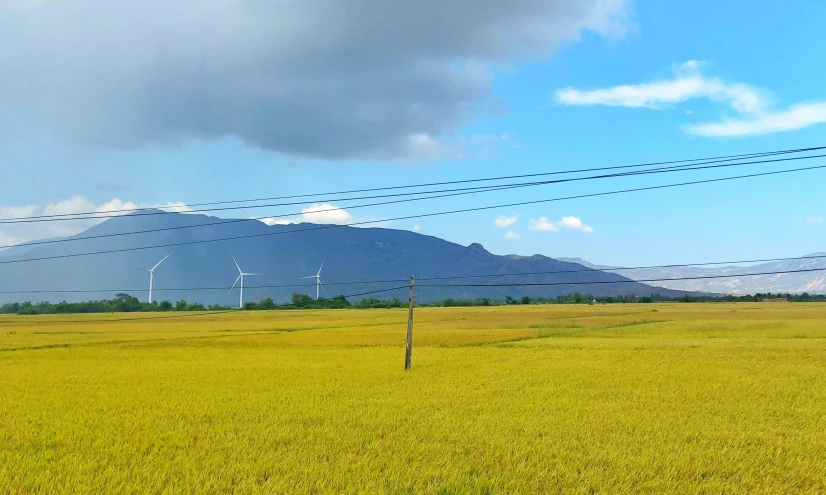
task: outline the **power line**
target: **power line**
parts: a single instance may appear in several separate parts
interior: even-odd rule
[[[688,277],[670,278],[641,279],[635,280],[630,279],[613,281],[586,281],[556,282],[540,283],[542,282],[528,283],[481,284],[422,284],[426,287],[441,287],[445,288],[466,287],[511,287],[534,286],[586,285],[599,284],[632,283],[643,283],[652,282],[675,281],[736,278],[757,276],[813,272],[826,271],[826,268],[814,268],[806,269],[777,271],[743,274],[731,274]]]
[[[745,260],[739,260],[715,262],[659,265],[628,267],[592,268],[573,270],[547,271],[527,272],[503,274],[493,274],[471,275],[448,277],[434,277],[419,279],[424,281],[431,280],[446,280],[472,278],[481,278],[536,275],[572,273],[601,272],[611,273],[618,271],[640,270],[670,268],[697,267],[727,265],[747,263],[763,263],[785,261],[794,261],[812,259],[825,259],[826,255],[814,255],[812,256],[781,258],[776,258]],[[567,262],[563,261],[561,262],[576,264],[575,262]],[[745,269],[747,267],[737,267]]]
[[[421,214],[411,215],[386,219],[354,222],[337,225],[324,225],[278,232],[269,232],[212,239],[206,239],[148,246],[142,246],[81,253],[76,253],[21,259],[0,261],[0,265],[97,255],[153,249],[164,247],[173,247],[234,240],[265,237],[336,228],[375,224],[387,222],[471,212],[561,201],[565,200],[595,197],[654,190],[751,178],[823,169],[826,165],[820,165],[786,170],[749,174],[728,177],[628,189],[555,198],[495,205]]]
[[[456,280],[472,278],[491,278],[580,273],[611,273],[617,271],[696,267],[727,265],[747,263],[758,263],[826,259],[826,255],[812,255],[799,257],[773,258],[692,263],[606,268],[588,268],[572,270],[563,270],[505,273],[496,273],[432,277],[418,277],[417,281]],[[18,291],[0,291],[0,294],[45,294],[68,293],[94,293],[109,292],[118,293],[139,292],[146,291],[145,286],[144,288],[120,289],[32,290]],[[324,282],[325,286],[369,285],[407,282],[407,278],[365,281],[333,282]],[[209,286],[207,287],[173,288],[153,288],[154,291],[175,292],[228,290],[231,286]],[[246,289],[298,288],[314,288],[316,284],[279,284],[277,285],[261,285],[245,286]],[[669,278],[662,281],[682,280],[678,278]],[[734,274],[732,276],[746,276],[749,274]],[[563,263],[576,264],[576,263],[562,261]],[[795,273],[793,270],[782,273]],[[460,285],[444,285],[456,287]]]
[[[216,202],[197,203],[186,206],[206,206],[313,197],[324,195],[334,195],[413,188],[513,179],[599,171],[613,170],[685,163],[691,166],[691,162],[719,163],[729,161],[752,158],[809,152],[826,149],[826,146],[814,147],[705,158],[667,161],[628,165],[550,172],[439,182],[420,184],[394,186],[327,193],[298,195]],[[131,209],[112,210],[105,212],[87,212],[34,216],[0,219],[0,223],[25,223],[47,221],[111,218],[119,213],[127,213],[132,212],[134,216],[144,216],[139,213],[133,213],[143,211],[145,215],[158,215],[166,212],[151,211],[159,208],[139,208]],[[304,201],[295,203],[284,203],[195,210],[189,213],[270,207],[275,206],[285,206],[308,203]],[[388,197],[393,195],[383,195],[358,198],[317,199],[312,202],[325,201],[343,201],[381,197]],[[424,192],[404,193],[408,194],[424,194]],[[481,186],[483,188],[497,186]]]
[[[720,163],[733,161],[733,159],[711,161],[680,165],[675,165],[648,170],[629,171],[610,174],[543,181],[539,181],[461,188],[366,196],[348,198],[315,200],[324,202],[337,201],[349,201],[429,194],[460,192],[460,194],[447,194],[434,197],[442,197],[500,190],[504,189],[590,180],[652,174],[722,168],[747,165],[764,164],[820,158],[826,157],[826,154],[786,158],[776,158],[769,160],[732,163]],[[70,218],[35,219],[27,220],[22,218],[2,220],[0,224],[14,224],[113,218],[121,215],[103,212],[89,216],[78,216]],[[306,201],[297,202],[217,208],[186,211],[187,214],[201,213],[217,211],[240,210],[287,206],[304,205]],[[149,212],[130,214],[131,217],[160,215],[170,213],[156,208]],[[348,206],[348,208],[355,208],[404,202],[431,198],[411,198],[413,199],[377,203],[359,206]],[[293,213],[264,217],[262,218],[277,218],[297,215],[304,212],[293,212]],[[332,208],[324,210],[317,210],[312,213],[328,212],[336,210]],[[191,228],[191,226],[181,228]]]
[[[485,192],[485,191],[511,187],[523,187],[551,183],[547,182],[533,182],[499,185],[481,186],[430,191],[423,191],[344,198],[315,200],[314,202],[349,201],[419,195],[461,191]],[[68,218],[34,219],[29,220],[23,219],[15,219],[1,220],[0,224],[14,224],[37,223],[61,221],[88,220],[95,220],[127,216],[134,217],[162,215],[175,212],[166,211],[159,208],[153,208],[145,213],[115,214],[111,212],[103,212],[89,216],[80,216]],[[307,201],[297,201],[299,202],[275,203],[258,205],[192,210],[177,213],[191,214],[218,211],[243,210],[252,209],[302,205],[307,204]],[[303,212],[295,212],[272,217],[276,218],[301,214]],[[333,209],[315,210],[313,213],[319,213],[333,211]],[[233,221],[242,221],[251,219],[239,219]],[[270,216],[260,218],[270,218]]]
[[[347,206],[348,209],[353,209],[434,199],[497,191],[516,188],[578,181],[678,172],[702,170],[747,165],[773,163],[781,161],[798,160],[826,157],[826,155],[811,156],[772,160],[711,165],[694,164],[641,171],[625,172],[613,174],[538,182],[521,183],[492,186],[486,186],[482,188],[468,188],[425,192],[428,194],[449,191],[464,191],[423,197]],[[37,241],[13,245],[0,245],[0,249],[23,247],[106,238],[157,232],[216,226],[259,220],[290,217],[296,215],[302,214],[302,212],[291,213],[243,219],[232,219],[200,224],[166,227],[136,231]],[[339,208],[315,210],[312,214],[335,211]],[[426,194],[422,193],[408,193],[409,194]],[[165,214],[165,211],[157,214]]]

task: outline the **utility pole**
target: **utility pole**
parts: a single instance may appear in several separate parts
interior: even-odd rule
[[[408,370],[411,366],[412,345],[413,327],[414,292],[415,282],[415,278],[412,274],[410,278],[409,312],[408,317],[407,335],[405,359],[405,370]]]

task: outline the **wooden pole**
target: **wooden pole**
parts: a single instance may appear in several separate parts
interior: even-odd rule
[[[407,370],[411,367],[412,347],[413,325],[414,294],[415,277],[411,274],[409,302],[409,308],[407,334],[405,360],[405,370]]]

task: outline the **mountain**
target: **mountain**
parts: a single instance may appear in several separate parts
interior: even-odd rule
[[[0,257],[6,256],[10,256],[19,254],[23,254],[37,247],[31,243],[25,243],[16,246],[0,250]],[[53,237],[31,242],[49,242],[59,240],[65,238],[57,237]]]
[[[826,270],[822,271],[768,275],[738,276],[759,273],[779,272],[820,268],[826,269],[826,253],[821,252],[804,256],[798,259],[765,263],[747,266],[693,267],[680,267],[622,270],[617,273],[635,280],[642,280],[731,275],[736,276],[729,278],[663,281],[659,282],[645,282],[651,285],[677,290],[730,294],[779,293],[799,293],[822,294],[826,293]],[[564,258],[560,260],[576,263],[599,270],[609,270],[617,267],[592,264],[579,258]]]
[[[566,262],[578,264],[586,267],[591,268],[598,270],[608,270],[617,268],[616,266],[604,265],[599,265],[593,264],[581,258],[577,257],[570,258],[566,257],[564,258],[557,258],[558,260]]]
[[[153,211],[112,218],[73,237],[74,241],[28,246],[22,251],[0,252],[0,292],[0,302],[43,301],[76,301],[114,297],[115,292],[128,292],[142,299],[147,297],[148,275],[144,269],[150,268],[169,252],[174,253],[155,273],[155,299],[175,301],[182,298],[207,304],[231,304],[238,300],[237,292],[228,295],[227,289],[238,275],[230,256],[232,252],[244,271],[263,274],[246,279],[245,300],[252,301],[272,296],[277,302],[287,301],[293,292],[314,294],[314,286],[302,277],[315,274],[322,260],[326,260],[322,276],[327,295],[356,294],[405,285],[411,273],[420,278],[467,275],[582,270],[583,266],[536,255],[528,257],[494,255],[478,244],[463,246],[434,237],[402,230],[346,227],[324,228],[313,224],[269,225],[253,220],[227,222],[215,217]],[[453,297],[458,299],[485,297],[502,299],[506,296],[552,297],[577,291],[599,295],[661,295],[679,296],[683,293],[632,283],[509,287],[427,287],[432,284],[544,283],[606,281],[630,282],[626,277],[590,269],[586,272],[505,277],[483,277],[459,280],[418,281],[416,299],[424,301]],[[406,288],[374,295],[378,298],[407,297]],[[179,291],[172,288],[225,287],[219,290]],[[240,236],[247,238],[205,243],[197,241]],[[401,280],[396,282],[359,284],[350,281]],[[65,258],[23,262],[15,261],[69,255]],[[137,247],[178,244],[172,247],[132,250]],[[258,288],[254,285],[300,285],[296,287]],[[43,290],[91,291],[72,293],[48,293]],[[78,254],[113,250],[122,252],[74,256]],[[166,230],[126,235],[115,234],[160,229]]]

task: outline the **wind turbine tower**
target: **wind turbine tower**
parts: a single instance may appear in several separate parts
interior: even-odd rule
[[[243,300],[244,278],[246,276],[258,276],[262,274],[254,273],[246,273],[242,271],[236,260],[232,254],[230,254],[238,270],[239,275],[235,282],[228,293],[231,293],[240,280],[240,290],[239,309],[243,309]]]
[[[150,275],[148,301],[151,304],[153,301],[153,297],[152,292],[153,294],[154,280],[154,271],[173,253],[169,253],[153,267],[150,269],[143,269],[150,273]]]
[[[323,287],[320,280],[320,276],[323,265],[325,260],[323,260],[321,265],[316,275],[304,277],[301,278],[304,279],[312,279],[312,278],[316,279],[316,300],[318,300],[320,295],[319,289],[323,290]]]

